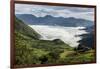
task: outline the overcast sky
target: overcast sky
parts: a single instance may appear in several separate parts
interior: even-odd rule
[[[50,15],[56,17],[66,17],[64,18],[69,17],[73,17],[78,18],[85,19],[89,20],[94,21],[94,8],[86,8],[72,7],[57,6],[53,6],[41,5],[35,5],[31,4],[33,5],[25,4],[15,4],[15,14],[32,14],[38,17],[45,17],[43,16]]]

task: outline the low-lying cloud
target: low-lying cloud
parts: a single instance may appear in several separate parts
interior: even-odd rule
[[[38,33],[42,36],[41,37],[40,39],[44,40],[48,40],[61,39],[64,43],[68,44],[72,47],[77,47],[79,45],[78,41],[82,39],[82,38],[77,35],[80,35],[88,33],[84,30],[80,30],[80,29],[84,29],[84,27],[67,27],[57,26],[53,26],[39,25],[28,25],[31,27]],[[76,36],[77,36],[77,37],[76,38]]]

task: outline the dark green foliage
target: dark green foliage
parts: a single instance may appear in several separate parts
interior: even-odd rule
[[[90,50],[86,52],[81,52],[81,53],[79,52],[75,52],[75,51],[68,54],[64,54],[66,55],[58,61],[63,64],[64,62],[64,64],[73,63],[81,63],[94,62],[95,58],[94,55],[95,57],[94,52],[94,50]]]
[[[25,24],[20,20],[15,17],[15,31],[17,31],[24,35],[25,35],[31,38],[38,39],[40,35],[35,32],[32,28]]]
[[[77,52],[77,49],[76,51],[71,47],[60,40],[58,39],[52,41],[44,40],[39,40],[40,35],[27,25],[25,24],[20,20],[16,18],[15,19],[15,33],[14,31],[15,37],[15,42],[16,50],[15,48],[16,52],[15,50],[16,54],[16,65],[27,64],[54,64],[58,63],[56,64],[66,63],[66,64],[74,62],[84,62],[88,61],[89,62],[93,60],[94,60],[94,56],[93,53],[94,53],[93,51],[89,51],[84,53],[81,53]]]
[[[94,34],[93,30],[87,34],[79,35],[82,36],[82,40],[79,41],[80,43],[77,49],[78,51],[83,52],[88,50],[93,49],[95,48],[94,43],[94,37],[95,39]]]

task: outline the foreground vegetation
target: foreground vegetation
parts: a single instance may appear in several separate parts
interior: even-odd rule
[[[25,24],[20,20],[16,18],[15,19],[15,30],[14,35],[15,33],[15,38],[16,54],[16,63],[17,65],[24,64],[67,64],[74,63],[78,63],[82,62],[81,63],[94,61],[95,57],[94,59],[94,50],[92,49],[89,50],[84,52],[80,52],[77,50],[71,47],[67,44],[63,43],[60,39],[56,39],[52,41],[45,40],[41,40],[39,39],[40,35],[27,25]]]

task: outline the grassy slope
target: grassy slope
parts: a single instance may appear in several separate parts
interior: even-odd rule
[[[15,31],[20,33],[24,35],[34,39],[38,39],[40,35],[27,25],[25,24],[20,20],[15,17]]]
[[[17,65],[22,64],[48,64],[53,63],[51,64],[56,63],[64,63],[68,64],[66,63],[77,62],[77,61],[82,62],[83,60],[83,59],[87,61],[89,61],[93,60],[93,55],[92,56],[88,54],[94,54],[92,53],[94,52],[88,53],[81,53],[83,54],[78,53],[75,51],[68,45],[64,43],[60,40],[58,39],[53,41],[43,40],[39,40],[40,35],[31,28],[25,24],[20,20],[16,18],[15,19],[15,38],[16,54],[16,63]],[[88,58],[89,57],[91,58]]]

